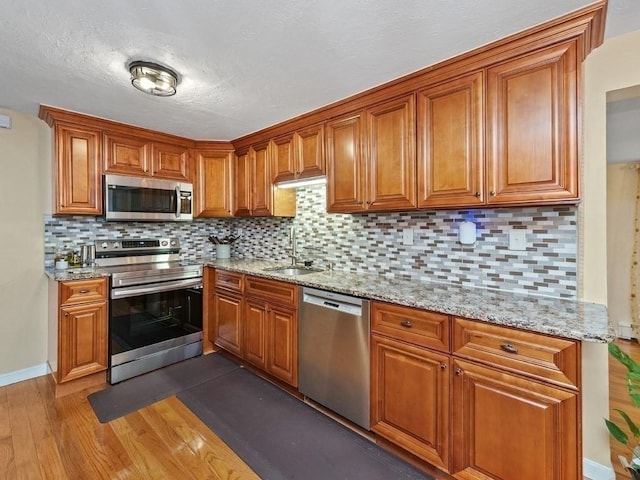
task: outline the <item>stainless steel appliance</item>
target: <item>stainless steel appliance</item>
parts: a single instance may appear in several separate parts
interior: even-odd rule
[[[370,375],[369,340],[369,301],[336,293],[305,287],[300,292],[299,335],[299,391],[307,397],[332,410],[367,430],[370,428],[369,397]]]
[[[96,265],[108,271],[111,275],[109,310],[109,341],[110,363],[108,378],[112,384],[188,358],[200,355],[202,350],[202,265],[180,262],[179,257],[180,248],[178,239],[172,238],[158,239],[136,239],[96,241]]]
[[[193,185],[190,183],[144,177],[127,176],[107,174],[104,178],[104,213],[106,220],[172,221],[189,221],[193,219]]]

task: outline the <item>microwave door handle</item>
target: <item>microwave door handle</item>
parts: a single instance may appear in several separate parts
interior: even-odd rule
[[[176,210],[175,214],[176,218],[180,218],[181,212],[181,190],[179,185],[178,184],[175,188],[176,198]]]

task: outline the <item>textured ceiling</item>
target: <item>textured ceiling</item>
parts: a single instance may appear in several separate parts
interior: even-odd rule
[[[232,139],[304,113],[587,5],[590,0],[238,0],[234,1],[212,0],[107,0],[31,0],[16,2],[1,0],[0,11],[0,107],[36,115],[41,103],[197,139]],[[150,60],[170,66],[182,75],[176,96],[159,99],[142,93],[131,87],[127,65],[135,59]],[[640,29],[640,9],[639,0],[609,0],[605,38],[609,38]]]

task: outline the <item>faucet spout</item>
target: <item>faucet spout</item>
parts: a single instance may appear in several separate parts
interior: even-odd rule
[[[292,226],[290,230],[290,247],[291,255],[290,253],[292,267],[296,265],[298,260],[297,255],[297,246],[296,231],[294,226]]]

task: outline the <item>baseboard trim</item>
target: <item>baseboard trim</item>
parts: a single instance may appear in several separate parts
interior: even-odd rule
[[[0,387],[37,377],[45,375],[49,373],[50,371],[46,362],[39,365],[15,371],[0,375]]]
[[[613,468],[606,466],[585,458],[583,461],[583,474],[585,479],[594,480],[615,480],[615,472]]]

